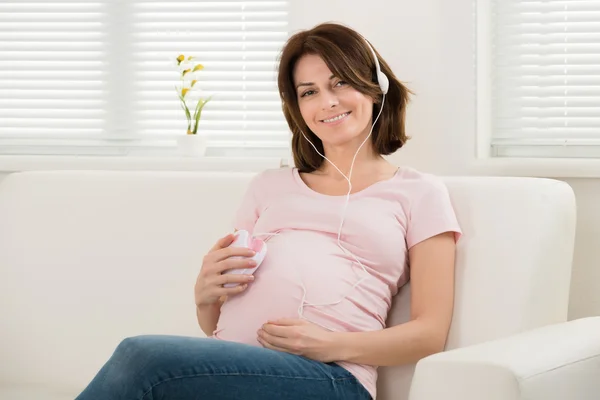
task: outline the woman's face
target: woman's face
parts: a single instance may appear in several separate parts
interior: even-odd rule
[[[371,98],[363,94],[333,74],[322,59],[318,55],[303,55],[297,62],[294,71],[294,84],[296,88],[300,112],[306,124],[322,141],[325,149],[340,146],[344,146],[357,142],[357,147],[366,137],[371,129],[373,102]]]

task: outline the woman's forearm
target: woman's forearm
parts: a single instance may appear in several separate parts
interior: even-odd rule
[[[196,306],[196,311],[198,323],[200,327],[207,337],[211,337],[214,331],[215,331],[220,314],[220,311],[222,303],[218,300],[215,304],[209,305]]]
[[[335,353],[337,360],[377,366],[389,366],[413,363],[429,355],[442,351],[445,345],[446,335],[441,334],[424,321],[414,320],[403,324],[377,331],[342,333],[337,333]]]

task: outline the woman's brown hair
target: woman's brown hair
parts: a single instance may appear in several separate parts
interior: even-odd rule
[[[299,32],[290,37],[283,48],[279,61],[278,86],[283,106],[283,112],[292,133],[292,150],[295,166],[302,172],[311,172],[318,169],[324,160],[302,136],[302,131],[323,155],[323,143],[307,126],[301,115],[298,103],[298,99],[293,77],[295,66],[299,59],[306,54],[317,55],[322,58],[334,75],[345,81],[354,88],[374,100],[373,119],[378,115],[383,95],[377,81],[376,69],[372,53],[362,36],[350,28],[343,25],[332,23],[323,23],[311,29]],[[411,91],[404,86],[396,77],[385,60],[375,50],[382,71],[388,78],[390,82],[382,113],[373,130],[371,137],[374,149],[379,155],[390,155],[403,146],[408,139],[405,129],[405,121],[406,109]]]

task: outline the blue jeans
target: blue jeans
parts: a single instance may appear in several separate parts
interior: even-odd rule
[[[353,375],[335,363],[323,363],[298,356],[254,346],[208,338],[201,338],[161,335],[145,335],[123,339],[112,356],[76,400],[255,400],[284,400],[327,399],[362,400],[371,399],[369,394]]]

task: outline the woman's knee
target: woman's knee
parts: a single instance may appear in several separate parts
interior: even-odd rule
[[[127,337],[121,340],[117,347],[115,351],[117,353],[135,353],[140,351],[144,351],[144,349],[148,347],[150,336],[144,335],[135,336]]]
[[[147,381],[147,376],[152,373],[153,366],[148,365],[148,350],[151,347],[149,338],[142,336],[124,338],[118,345],[109,359],[90,383],[76,400],[107,398],[140,398],[148,386]]]
[[[130,369],[138,369],[138,367],[147,366],[154,360],[152,359],[160,358],[161,347],[156,345],[157,340],[155,336],[149,335],[136,336],[128,337],[122,340],[117,347],[113,355],[113,359],[121,365],[125,365]]]

